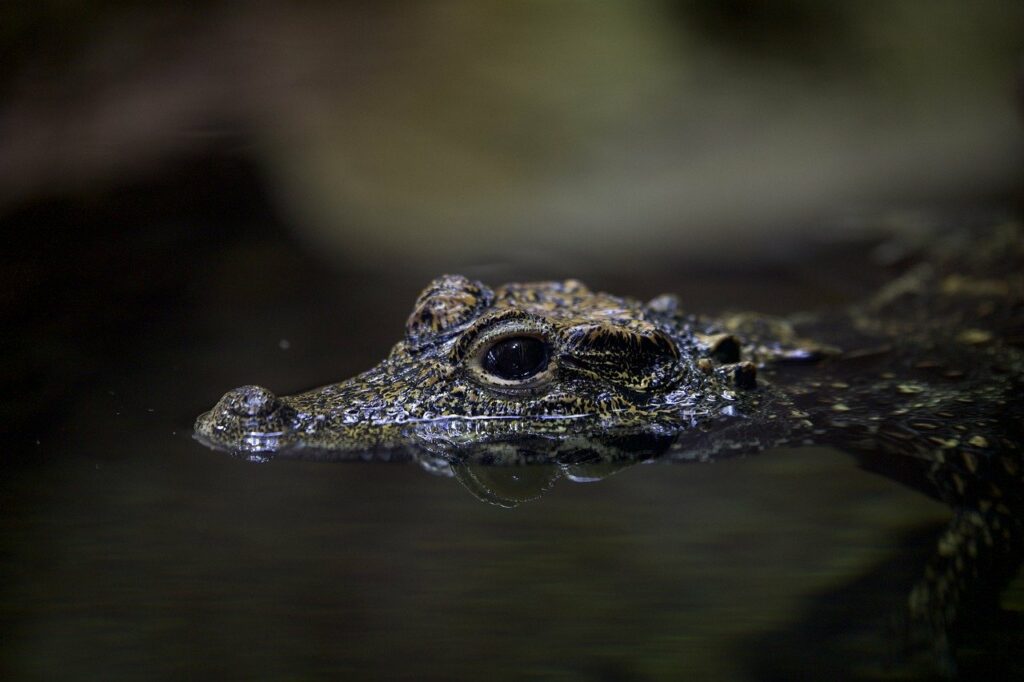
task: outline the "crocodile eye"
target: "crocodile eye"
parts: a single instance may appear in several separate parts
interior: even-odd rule
[[[481,366],[485,372],[505,381],[522,381],[537,375],[548,367],[550,356],[549,345],[539,338],[524,336],[517,336],[499,340],[488,348],[481,359]]]
[[[556,379],[558,374],[558,337],[555,329],[543,318],[511,308],[485,317],[469,328],[452,347],[449,358],[454,365],[459,365],[469,378],[482,387],[503,392],[536,392]]]

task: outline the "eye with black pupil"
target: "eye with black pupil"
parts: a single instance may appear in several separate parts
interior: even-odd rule
[[[549,352],[548,345],[540,339],[525,336],[508,338],[498,341],[488,349],[482,360],[483,369],[490,374],[505,380],[522,380],[532,377],[546,368],[549,361]]]

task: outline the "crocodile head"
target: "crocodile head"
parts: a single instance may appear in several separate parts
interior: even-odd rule
[[[262,387],[244,386],[230,391],[196,422],[196,437],[212,447],[246,453],[293,451],[351,453],[416,446],[420,451],[450,453],[485,442],[571,443],[574,438],[600,433],[608,441],[673,438],[682,430],[699,431],[715,420],[734,416],[753,383],[753,365],[733,363],[733,350],[694,333],[669,296],[648,303],[591,291],[576,280],[527,284],[508,284],[494,290],[479,282],[451,275],[436,279],[421,293],[407,322],[405,337],[377,367],[351,379],[297,395],[278,397]]]

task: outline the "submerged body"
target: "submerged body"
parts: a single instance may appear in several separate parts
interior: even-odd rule
[[[949,504],[957,512],[909,603],[910,623],[936,652],[947,650],[946,632],[975,576],[1016,564],[1021,548],[1024,477],[1021,443],[1024,408],[1024,240],[1019,227],[1008,223],[973,241],[938,240],[920,263],[865,302],[849,309],[781,318],[745,313],[712,318],[687,313],[676,298],[664,295],[648,302],[591,291],[577,281],[511,284],[494,289],[458,275],[434,280],[417,300],[402,339],[380,365],[352,379],[297,395],[278,397],[261,387],[245,386],[229,392],[196,422],[196,436],[210,446],[238,453],[352,459],[409,456],[435,471],[452,472],[480,498],[511,507],[519,498],[501,492],[493,474],[480,466],[527,463],[554,465],[558,474],[591,481],[622,465],[655,458],[697,462],[760,451],[781,444],[829,444],[857,454],[865,466],[912,485]],[[537,495],[554,480],[547,472],[536,476]]]

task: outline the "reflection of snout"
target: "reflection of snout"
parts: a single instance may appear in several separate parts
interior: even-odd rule
[[[214,447],[249,452],[277,450],[287,444],[293,411],[282,403],[273,393],[262,387],[249,385],[237,388],[226,393],[210,411],[200,416],[195,425],[196,437]]]

